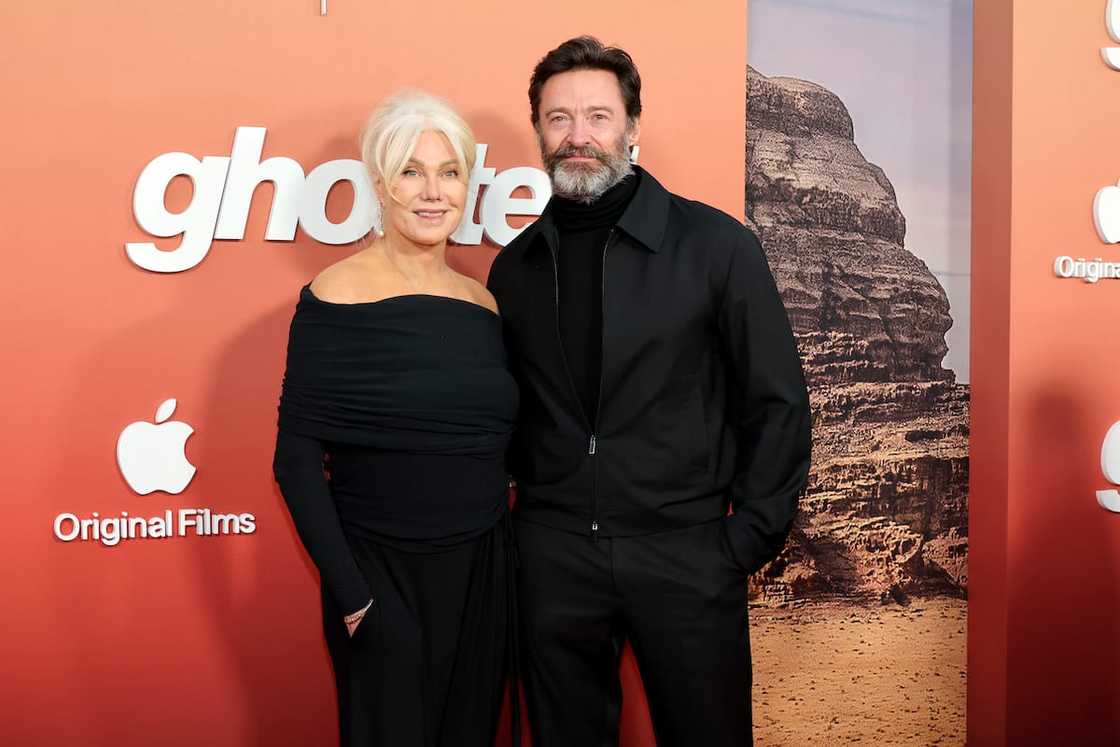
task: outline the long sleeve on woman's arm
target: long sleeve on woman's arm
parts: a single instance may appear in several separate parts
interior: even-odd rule
[[[357,566],[345,537],[324,473],[324,446],[319,440],[282,431],[278,434],[273,466],[275,476],[304,546],[319,570],[322,580],[342,610],[352,612],[363,608],[372,597],[368,583]]]

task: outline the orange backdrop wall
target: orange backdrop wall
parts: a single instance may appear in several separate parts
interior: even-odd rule
[[[1101,447],[1109,426],[1120,418],[1116,321],[1120,316],[1120,280],[1093,283],[1055,277],[1054,260],[1061,255],[1120,262],[1120,249],[1101,240],[1094,228],[1093,205],[1096,192],[1120,179],[1116,133],[1120,115],[1120,72],[1105,66],[1099,48],[1116,45],[1105,29],[1105,0],[1047,3],[1006,0],[976,0],[975,21],[972,380],[973,384],[972,477],[970,496],[969,745],[1116,745],[1120,738],[1120,518],[1098,506],[1094,491],[1112,488],[1101,473]]]
[[[4,620],[0,741],[7,744],[319,745],[333,740],[335,717],[329,662],[320,634],[316,574],[301,547],[271,478],[270,463],[287,328],[299,286],[354,247],[325,247],[299,232],[293,242],[263,240],[273,188],[257,189],[243,241],[217,241],[201,265],[176,275],[145,272],[126,259],[124,242],[151,240],[132,218],[131,199],[138,175],[151,158],[173,150],[201,156],[229,156],[236,126],[267,126],[264,154],[294,157],[306,171],[327,160],[356,157],[357,132],[375,101],[405,84],[430,89],[457,104],[488,148],[487,166],[539,165],[525,95],[530,68],[543,53],[570,35],[590,32],[630,50],[640,67],[645,85],[641,161],[670,188],[741,216],[743,203],[745,1],[713,0],[684,9],[678,2],[570,0],[561,6],[514,5],[486,0],[416,4],[330,0],[326,18],[315,0],[78,3],[51,0],[8,4],[0,12],[0,48],[6,104],[0,127],[5,146],[2,212],[6,312],[0,316],[4,347],[2,441]],[[117,435],[129,422],[152,419],[158,404],[171,396],[179,401],[174,417],[195,427],[186,452],[199,471],[184,493],[137,495],[124,482],[113,457]],[[51,521],[60,513],[149,516],[184,507],[255,514],[253,534],[125,541],[116,546],[55,539]],[[627,660],[626,744],[652,744],[632,663]],[[452,260],[481,279],[497,249],[487,244],[456,249]],[[167,193],[168,208],[182,210],[192,197],[188,180],[179,178]],[[351,191],[335,188],[326,213],[337,222],[349,212]]]

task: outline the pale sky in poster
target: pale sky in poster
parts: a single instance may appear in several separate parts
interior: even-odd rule
[[[749,0],[748,62],[763,75],[796,77],[820,84],[838,95],[848,108],[855,127],[855,142],[867,159],[881,167],[894,185],[907,226],[906,248],[923,259],[947,291],[954,323],[946,338],[950,349],[943,365],[954,370],[962,384],[969,381],[968,349],[970,258],[970,174],[971,140],[972,0]]]

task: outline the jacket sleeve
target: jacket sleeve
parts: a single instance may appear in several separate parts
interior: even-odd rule
[[[515,305],[505,283],[506,272],[500,263],[501,255],[492,263],[487,282],[487,288],[497,302],[502,323],[502,331],[507,365],[517,384],[523,398],[528,390],[522,376],[519,364],[520,358],[518,342],[511,326],[511,315],[516,313]],[[518,428],[515,424],[515,429],[505,456],[507,473],[517,480],[523,475],[524,453]]]
[[[718,315],[720,343],[729,364],[730,390],[728,418],[737,432],[736,472],[731,485],[732,515],[725,520],[726,535],[737,564],[752,574],[780,553],[796,514],[799,496],[806,483],[810,464],[811,424],[809,400],[797,348],[786,313],[758,239],[751,231],[742,229],[743,238],[732,253]]]
[[[341,609],[350,613],[363,608],[372,597],[368,584],[357,565],[347,543],[324,472],[325,448],[319,440],[282,431],[278,433],[273,465],[274,474],[304,547],[320,571],[321,579]]]

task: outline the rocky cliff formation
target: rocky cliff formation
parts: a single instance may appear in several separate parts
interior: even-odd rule
[[[754,600],[772,604],[819,597],[869,597],[903,602],[911,594],[964,594],[967,583],[968,386],[954,384],[953,372],[942,367],[946,332],[952,324],[945,292],[923,262],[904,247],[906,225],[890,181],[880,168],[867,162],[855,144],[853,123],[841,100],[823,87],[793,78],[768,78],[748,67],[748,116],[746,162],[747,222],[759,234],[799,342],[814,410],[814,465],[800,515],[784,554],[751,579]]]

